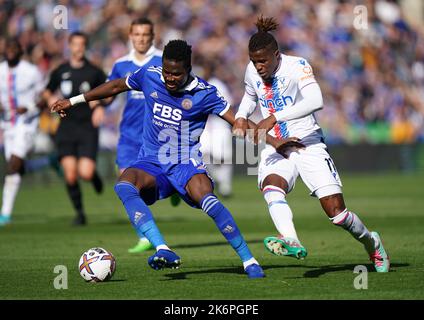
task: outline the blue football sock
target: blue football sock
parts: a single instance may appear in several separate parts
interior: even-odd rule
[[[136,228],[133,224],[133,226],[139,238],[140,239],[145,238],[145,237],[140,228]]]
[[[214,194],[211,193],[204,196],[200,202],[201,207],[214,221],[220,231],[240,257],[243,262],[247,261],[253,257],[231,214],[222,204],[217,198]]]
[[[146,237],[152,244],[155,247],[166,244],[155,222],[150,210],[140,196],[137,188],[133,184],[126,182],[120,182],[115,185],[114,190],[122,202],[126,210],[132,225],[136,230],[138,235],[142,237]]]

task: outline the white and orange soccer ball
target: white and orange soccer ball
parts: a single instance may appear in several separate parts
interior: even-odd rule
[[[106,281],[111,279],[115,271],[116,267],[116,261],[113,255],[108,251],[104,249],[99,247],[89,249],[83,253],[79,261],[79,271],[81,276],[88,282],[101,282]]]

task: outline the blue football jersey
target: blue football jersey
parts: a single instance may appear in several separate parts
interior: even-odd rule
[[[142,136],[143,144],[139,154],[139,158],[154,158],[162,165],[170,165],[178,163],[187,163],[191,161],[201,161],[199,138],[205,126],[209,114],[224,115],[230,107],[229,104],[214,86],[199,78],[194,76],[194,80],[184,88],[175,93],[171,93],[166,89],[162,75],[162,66],[145,66],[128,76],[126,82],[129,88],[143,92],[145,97],[145,111]]]
[[[120,135],[127,141],[139,141],[143,130],[142,121],[144,114],[144,109],[145,98],[143,92],[132,90],[127,92],[127,99],[120,124]],[[108,81],[127,77],[141,67],[153,65],[162,65],[162,53],[154,47],[152,46],[147,52],[144,60],[140,62],[136,59],[134,49],[127,55],[121,58],[116,61],[108,78]]]

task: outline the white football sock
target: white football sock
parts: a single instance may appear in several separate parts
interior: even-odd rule
[[[159,245],[156,247],[156,251],[163,250],[161,249],[166,250],[172,251],[167,245],[163,244],[161,245]]]
[[[258,261],[254,258],[253,257],[248,260],[244,262],[243,261],[243,266],[245,270],[249,265],[253,264],[257,264],[259,265]]]
[[[232,176],[233,168],[232,164],[223,164],[219,166],[219,170],[218,177],[219,175],[218,185],[220,194],[226,196],[226,195],[230,195],[232,191]]]
[[[357,240],[363,244],[368,254],[372,254],[379,245],[373,237],[369,231],[356,214],[345,209],[344,211],[340,213],[336,216],[330,219],[334,225],[340,226],[346,230]]]
[[[216,182],[219,193],[225,196],[231,194],[232,190],[232,182],[233,168],[232,164],[215,164],[211,163],[207,165],[209,173]]]
[[[267,202],[270,214],[275,226],[278,231],[283,237],[287,237],[295,239],[299,241],[293,222],[293,215],[291,210],[286,200],[285,196],[285,192],[280,188],[273,186],[266,186],[263,190],[263,194],[266,202]]]
[[[18,192],[20,185],[21,181],[21,177],[20,174],[16,173],[15,174],[7,175],[6,174],[4,183],[3,192],[3,196],[2,203],[1,214],[6,217],[10,217],[12,212],[16,196]]]

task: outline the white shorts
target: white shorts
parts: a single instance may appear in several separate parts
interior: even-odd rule
[[[342,193],[341,189],[342,185],[340,178],[333,161],[327,151],[325,143],[317,143],[308,146],[304,149],[294,150],[287,153],[288,158],[285,158],[275,151],[274,147],[268,146],[261,152],[261,160],[258,171],[258,178],[259,188],[262,188],[262,183],[267,176],[274,174],[281,176],[288,182],[288,193],[294,188],[296,180],[299,175],[310,191],[311,195],[320,198],[333,194]]]
[[[5,157],[7,161],[11,158],[12,154],[24,160],[30,151],[31,152],[34,146],[35,138],[37,130],[37,127],[33,125],[26,125],[22,123],[12,127],[4,130],[4,147]]]

